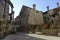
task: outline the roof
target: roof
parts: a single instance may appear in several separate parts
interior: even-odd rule
[[[28,8],[33,10],[33,8],[23,5],[20,13],[22,12],[22,8],[23,10]],[[37,9],[36,12],[39,12]]]
[[[4,0],[4,1],[9,3],[11,7],[13,7],[14,9],[14,7],[11,1],[9,0]]]
[[[23,5],[22,7],[32,9],[33,11],[33,9],[27,6]]]
[[[52,10],[56,11],[55,12],[60,10],[60,6],[59,8],[50,9]],[[49,11],[47,11],[42,14],[45,14]]]

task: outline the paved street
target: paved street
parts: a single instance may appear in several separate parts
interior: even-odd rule
[[[60,37],[49,36],[43,35],[32,34],[22,33],[18,33],[8,36],[4,39],[2,40],[60,40]]]

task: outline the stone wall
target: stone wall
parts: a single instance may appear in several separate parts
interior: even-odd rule
[[[2,0],[0,1],[0,36],[4,36],[6,32],[7,33],[7,31],[10,31],[8,29],[13,26],[12,25],[10,25],[10,27],[8,25],[11,21],[10,21],[9,16],[11,16],[9,15],[9,6],[10,4],[7,1],[5,6],[5,0]],[[7,24],[8,23],[8,24]],[[12,23],[11,24],[12,24]]]

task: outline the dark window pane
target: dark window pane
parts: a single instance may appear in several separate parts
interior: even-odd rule
[[[0,0],[0,3],[2,3],[2,0]]]
[[[0,0],[0,1],[1,1],[2,0]]]

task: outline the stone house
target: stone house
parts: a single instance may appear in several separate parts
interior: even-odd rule
[[[2,37],[6,34],[8,34],[8,32],[9,32],[14,29],[13,28],[14,23],[13,25],[14,16],[13,5],[10,0],[0,0],[0,36]],[[11,8],[11,13],[9,13],[9,4]]]
[[[41,30],[41,27],[43,23],[43,12],[41,11],[36,10],[36,5],[34,3],[33,8],[27,7],[28,6],[23,6],[20,13],[20,26],[22,27],[22,31],[27,32],[35,32],[33,33],[38,32],[39,32],[39,27]]]
[[[17,33],[19,30],[21,33],[20,29],[21,31],[20,26],[20,16],[18,15],[15,19],[14,25]]]
[[[20,31],[34,33],[41,33],[47,35],[52,35],[59,36],[60,34],[60,10],[59,3],[57,3],[57,8],[52,9],[50,10],[48,5],[47,7],[47,11],[45,12],[40,11],[36,10],[36,5],[34,3],[33,8],[28,7],[23,5],[23,6],[19,15],[19,23],[21,31],[20,29]],[[17,20],[17,19],[16,18],[16,20]]]
[[[58,36],[60,32],[59,29],[60,31],[60,24],[59,26],[60,22],[60,16],[59,18],[60,12],[59,13],[60,9],[60,8],[58,4],[57,3],[57,8],[56,8],[49,10],[49,5],[47,8],[47,12],[43,13],[44,17],[44,24],[42,30],[43,34],[50,35],[54,35]]]

